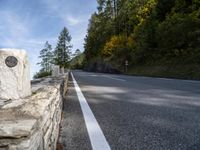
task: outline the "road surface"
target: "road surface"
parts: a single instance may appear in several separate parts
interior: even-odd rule
[[[74,81],[72,76],[70,79],[68,95],[64,103],[64,111],[61,134],[60,140],[64,147],[64,149],[75,150],[105,149],[122,150],[200,150],[200,81],[181,80],[144,77],[137,77],[121,75],[115,75],[95,73],[91,73],[79,71],[73,71]],[[81,87],[79,92],[79,90],[77,86]],[[103,148],[103,146],[107,146],[107,148]],[[82,101],[84,99],[88,102]],[[81,91],[83,95],[80,94]]]

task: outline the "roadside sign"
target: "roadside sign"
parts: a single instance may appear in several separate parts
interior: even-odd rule
[[[126,60],[125,63],[126,66],[128,66],[128,60]]]
[[[128,60],[126,60],[125,63],[125,72],[127,72],[128,68]]]

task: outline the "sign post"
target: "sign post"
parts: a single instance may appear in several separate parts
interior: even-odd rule
[[[125,63],[125,72],[129,71],[128,70],[128,60],[126,60]]]

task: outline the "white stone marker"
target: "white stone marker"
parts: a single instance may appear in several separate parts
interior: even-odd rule
[[[52,70],[52,75],[53,77],[58,76],[59,76],[60,72],[60,67],[57,65],[53,65]]]
[[[65,71],[64,72],[64,67],[62,67],[61,70],[61,74],[64,75]]]
[[[30,70],[27,56],[25,51],[24,50],[10,49],[0,49],[0,101],[8,100],[17,99],[23,98],[28,96],[31,95],[30,75]]]

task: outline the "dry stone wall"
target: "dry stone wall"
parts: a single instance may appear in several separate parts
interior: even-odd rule
[[[64,76],[44,78],[39,80],[34,80],[32,83],[32,95],[26,98],[11,101],[0,107],[0,150],[55,150],[58,137],[59,133],[59,129],[61,118],[63,103],[63,96],[65,95],[67,88],[68,74],[64,75]]]

